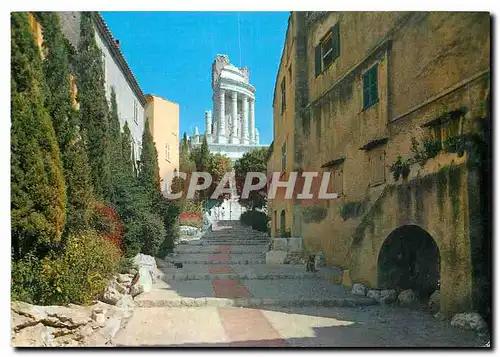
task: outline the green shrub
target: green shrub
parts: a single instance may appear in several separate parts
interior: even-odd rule
[[[263,232],[268,232],[268,217],[266,213],[260,211],[254,210],[250,210],[245,212],[240,216],[240,220],[243,225],[249,226],[256,230]]]
[[[109,280],[118,270],[122,257],[119,249],[112,243],[106,240],[93,230],[69,235],[65,249],[60,252],[53,251],[40,261],[30,258],[13,263],[12,282],[12,298],[44,305],[54,304],[61,305],[72,303],[84,305],[92,303],[105,288]]]
[[[40,276],[40,262],[38,258],[32,254],[28,254],[21,260],[12,262],[11,283],[11,292],[12,300],[19,300],[31,303],[35,303],[39,300]]]
[[[126,228],[125,237],[125,241],[128,247],[127,252],[127,256],[133,256],[140,252],[147,255],[156,256],[158,255],[160,246],[165,238],[166,234],[163,220],[159,215],[151,213],[145,213],[138,219],[129,223]]]

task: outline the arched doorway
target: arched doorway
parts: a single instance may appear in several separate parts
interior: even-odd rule
[[[281,235],[283,235],[286,229],[286,220],[285,211],[284,208],[281,212],[280,217],[280,229]]]
[[[440,257],[439,250],[434,240],[427,231],[418,226],[410,225],[405,225],[398,228],[391,232],[384,242],[380,250],[377,263],[377,283],[380,288],[411,289],[418,293],[422,300],[426,300],[435,290],[439,288],[440,268]]]

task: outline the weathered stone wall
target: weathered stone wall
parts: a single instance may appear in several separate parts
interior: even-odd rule
[[[446,311],[468,308],[471,302],[471,279],[468,205],[467,174],[461,174],[459,186],[450,197],[444,182],[434,182],[440,169],[451,164],[461,165],[466,158],[444,153],[428,161],[423,168],[416,164],[412,166],[408,180],[419,178],[429,182],[427,186],[415,185],[408,188],[409,195],[400,197],[387,191],[394,182],[389,168],[399,157],[411,157],[411,136],[421,139],[430,135],[432,130],[421,126],[445,113],[465,108],[465,114],[459,119],[461,133],[472,130],[475,119],[484,119],[486,115],[485,101],[489,92],[489,15],[485,13],[329,13],[304,20],[304,13],[291,13],[296,21],[295,27],[296,75],[294,149],[294,167],[307,171],[326,171],[325,163],[342,158],[343,185],[340,199],[316,203],[314,207],[295,201],[292,207],[294,236],[302,236],[307,251],[324,251],[327,265],[353,269],[353,279],[375,286],[377,281],[376,268],[379,249],[391,231],[403,224],[416,224],[427,230],[439,245],[442,261],[441,270],[442,308]],[[340,29],[340,55],[328,69],[315,77],[314,49],[327,31],[338,22]],[[363,88],[362,73],[378,63],[378,103],[363,111]],[[370,159],[380,157],[383,175],[382,182],[372,182],[370,175]],[[366,214],[376,216],[377,211],[382,216],[381,225],[373,223],[360,234]],[[275,99],[275,140],[287,132],[277,123],[282,119]],[[274,158],[280,158],[280,146],[274,144]],[[410,202],[410,209],[401,209],[405,202]],[[364,145],[377,143],[373,147],[360,150]],[[356,236],[360,243],[351,247]],[[391,188],[395,193],[405,190]],[[278,81],[275,95],[279,95]]]
[[[295,72],[297,69],[295,62],[295,50],[294,19],[292,14],[289,19],[289,24],[282,54],[282,58],[278,72],[275,86],[273,111],[275,120],[274,123],[274,131],[275,135],[273,145],[273,152],[268,163],[268,172],[282,172],[281,152],[283,144],[286,142],[286,171],[291,172],[293,169],[294,143],[294,133],[295,127],[294,123],[295,107]],[[278,196],[274,199],[269,201],[269,210],[271,218],[271,232],[274,237],[277,230],[281,230],[280,221],[281,212],[285,210],[285,222],[286,230],[291,230],[292,224],[292,201],[283,199]],[[286,106],[282,114],[281,89],[281,84],[285,80],[286,98]]]

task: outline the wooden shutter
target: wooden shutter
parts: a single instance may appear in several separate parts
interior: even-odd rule
[[[334,60],[339,57],[340,53],[340,38],[339,25],[338,23],[333,26],[332,31],[332,45],[333,57],[332,61],[336,61]]]
[[[369,105],[369,88],[370,90],[369,81],[369,72],[367,72],[363,74],[363,108],[367,108]]]
[[[317,77],[321,72],[321,60],[322,62],[321,53],[321,44],[319,44],[315,49],[315,76]]]
[[[378,99],[378,69],[376,64],[370,71],[371,72],[370,85],[370,94],[371,104],[375,103]]]

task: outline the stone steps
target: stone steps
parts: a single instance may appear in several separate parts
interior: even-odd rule
[[[213,240],[201,239],[199,240],[193,240],[188,243],[185,243],[177,245],[177,247],[184,245],[196,246],[199,245],[254,245],[264,245],[262,246],[269,244],[269,241],[261,240],[241,240],[237,239],[231,240]]]
[[[184,307],[203,307],[207,306],[216,307],[243,307],[252,308],[275,307],[357,307],[374,305],[378,304],[375,300],[367,298],[341,297],[310,298],[298,299],[290,298],[286,299],[278,298],[257,298],[253,297],[245,298],[222,298],[208,297],[196,298],[186,297],[171,299],[151,299],[147,294],[143,294],[135,300],[138,307],[169,307],[173,308]]]
[[[306,272],[303,265],[287,265],[271,267],[265,264],[253,265],[254,266],[244,265],[228,265],[223,267],[219,266],[198,264],[189,264],[179,268],[163,268],[163,280],[167,282],[177,280],[204,280],[231,279],[250,280],[255,279],[266,280],[289,279],[316,279],[323,278],[327,271],[315,272],[317,273]],[[340,272],[336,273],[340,276]]]
[[[230,249],[222,248],[218,248],[221,246],[215,245],[206,245],[200,246],[184,245],[180,245],[175,248],[175,252],[180,254],[185,253],[197,253],[214,254],[221,253],[225,252],[233,254],[252,253],[259,253],[261,254],[267,252],[267,245],[231,245]]]
[[[216,280],[212,281],[204,280],[195,280],[164,282],[157,283],[152,291],[141,294],[134,299],[137,305],[143,307],[187,307],[220,306],[256,307],[275,306],[285,307],[292,306],[345,306],[349,307],[373,305],[378,303],[374,300],[369,298],[352,295],[343,291],[340,285],[333,284],[321,279],[283,279],[281,280],[235,280],[234,283],[239,285],[239,289],[227,290],[220,293],[216,293],[218,282],[226,284],[227,280]],[[247,293],[242,295],[242,289]]]

